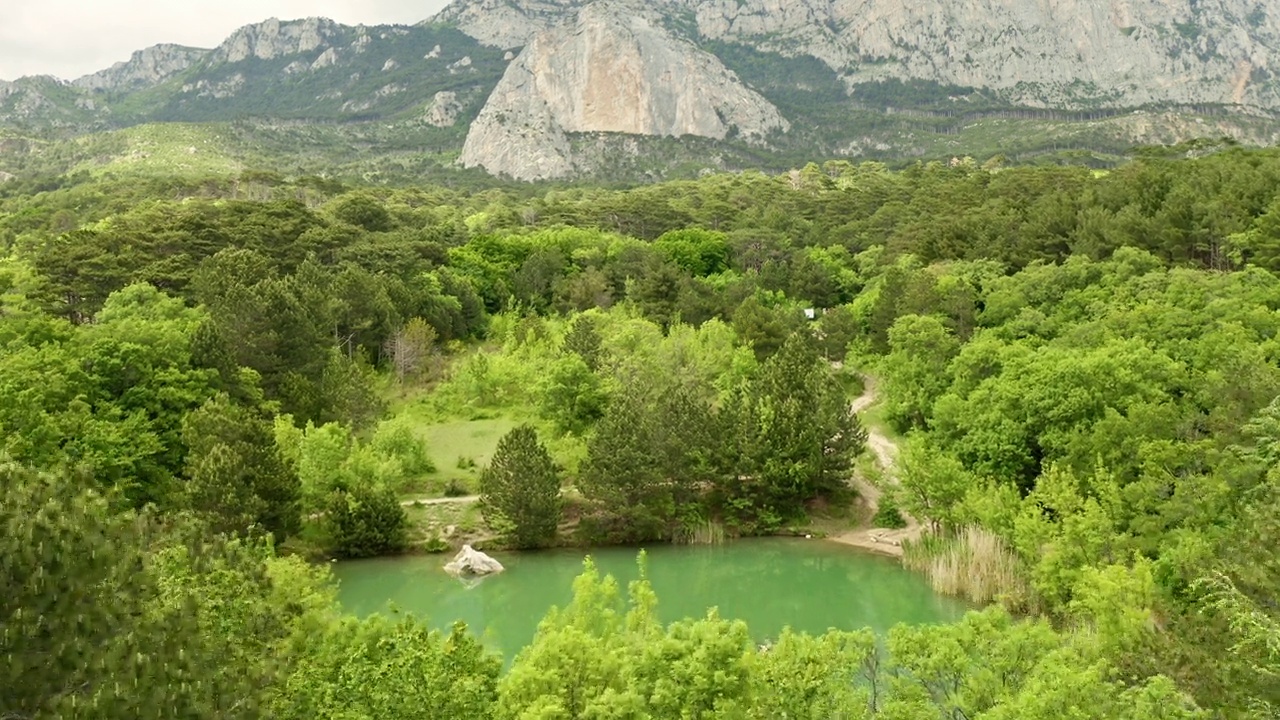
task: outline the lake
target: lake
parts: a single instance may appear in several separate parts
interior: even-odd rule
[[[658,613],[665,622],[705,615],[708,608],[717,607],[722,617],[745,620],[758,642],[777,636],[784,626],[817,634],[832,628],[848,630],[869,627],[881,633],[896,623],[922,624],[953,621],[970,608],[964,602],[935,594],[923,578],[902,568],[896,561],[819,540],[789,539],[754,539],[713,546],[658,546],[647,549],[649,578],[659,600]],[[597,548],[589,550],[558,550],[529,553],[497,552],[493,555],[507,567],[507,572],[477,581],[460,581],[441,570],[451,556],[418,556],[337,563],[332,569],[340,582],[339,599],[345,609],[361,616],[388,610],[388,604],[426,619],[433,627],[446,628],[459,619],[509,659],[532,639],[538,623],[551,606],[564,606],[571,598],[571,581],[581,573],[584,558],[590,554],[601,572],[613,575],[623,586],[638,577],[637,548]]]

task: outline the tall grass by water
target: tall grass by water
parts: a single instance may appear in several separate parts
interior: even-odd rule
[[[924,574],[937,592],[967,599],[980,605],[986,605],[998,601],[1013,609],[1026,609],[1031,601],[1030,592],[1016,557],[1000,537],[982,528],[967,527],[955,535],[927,534],[917,541],[904,543],[904,566]]]
[[[683,524],[673,534],[672,543],[679,545],[720,545],[726,541],[726,533],[723,525],[714,521],[705,520]]]

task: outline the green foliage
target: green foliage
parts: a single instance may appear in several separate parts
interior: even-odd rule
[[[1108,174],[1073,168],[921,163],[896,173],[877,163],[810,165],[778,178],[754,171],[624,190],[579,187],[474,193],[438,188],[349,190],[331,181],[249,172],[230,180],[55,178],[0,189],[0,239],[12,253],[0,266],[0,438],[13,466],[1,510],[10,540],[4,640],[19,659],[0,712],[59,718],[98,702],[97,716],[257,716],[310,645],[334,653],[272,707],[277,712],[340,713],[303,684],[360,694],[360,713],[408,712],[388,684],[437,673],[449,642],[398,625],[345,629],[373,644],[369,653],[330,634],[327,591],[260,544],[299,532],[344,556],[398,551],[406,541],[399,492],[475,490],[475,468],[452,468],[459,455],[481,465],[516,418],[543,417],[546,448],[581,491],[583,538],[663,542],[703,526],[735,534],[766,532],[804,514],[811,501],[841,501],[864,437],[831,359],[876,373],[887,417],[910,435],[892,476],[901,509],[934,526],[916,564],[947,588],[1044,612],[1061,632],[991,616],[963,627],[904,635],[887,655],[868,656],[862,636],[788,640],[784,655],[754,653],[740,631],[715,618],[662,630],[646,620],[557,624],[556,638],[606,713],[672,716],[678,704],[706,716],[987,716],[1195,717],[1178,687],[1222,717],[1264,716],[1280,703],[1275,670],[1277,412],[1280,290],[1272,265],[1280,154],[1199,147],[1145,153]],[[532,716],[585,707],[546,649],[506,708]],[[458,678],[479,678],[464,714],[494,701],[485,661],[467,661]],[[383,374],[402,374],[396,420],[381,424]],[[385,640],[424,646],[382,684],[373,666],[400,661]],[[393,342],[409,328],[429,356],[426,370]],[[812,325],[799,310],[830,306]],[[408,395],[413,375],[435,383]],[[760,669],[780,691],[760,692]]]
[[[818,638],[786,631],[772,644],[757,651],[742,623],[723,620],[712,611],[704,620],[684,620],[663,628],[654,617],[656,599],[644,578],[632,584],[625,607],[613,578],[601,578],[588,559],[584,574],[575,581],[573,602],[543,619],[533,643],[518,655],[509,674],[500,681],[495,717],[798,717],[805,718],[1000,717],[1059,717],[1065,712],[1077,717],[1128,718],[1152,717],[1190,719],[1206,717],[1167,678],[1157,677],[1128,686],[1109,677],[1111,667],[1092,652],[1086,635],[1058,634],[1045,622],[1017,621],[999,609],[971,614],[955,625],[893,628],[883,650],[872,633],[831,631]]]
[[[501,665],[500,660],[491,654],[459,624],[446,634],[430,630],[416,620],[406,618],[396,622],[379,615],[365,620],[346,618],[326,623],[317,635],[307,639],[306,652],[286,679],[277,685],[269,706],[272,717],[304,719],[309,718],[489,718]]]
[[[558,469],[530,425],[522,425],[507,433],[499,442],[493,458],[480,477],[480,494],[486,520],[491,526],[502,530],[507,540],[517,548],[535,548],[549,545],[555,536],[562,512],[561,483]]]
[[[721,273],[729,269],[729,248],[725,236],[721,233],[689,229],[672,231],[664,234],[654,242],[654,247],[667,256],[669,260],[697,278]]]
[[[844,491],[855,458],[865,447],[866,433],[850,406],[842,388],[818,353],[815,342],[806,332],[791,336],[777,353],[765,363],[759,378],[740,399],[744,406],[737,412],[750,423],[743,441],[749,452],[756,475],[752,484],[739,490],[757,507],[771,509],[787,520],[802,514],[804,501]]]
[[[886,498],[882,497],[876,512],[871,520],[873,526],[879,528],[899,529],[907,527],[907,523],[897,506]]]
[[[959,351],[959,344],[939,318],[906,315],[898,318],[888,332],[889,352],[883,361],[881,374],[885,381],[887,398],[886,417],[896,430],[904,432],[912,428],[921,427],[932,413],[933,404],[946,388],[946,366]]]
[[[608,401],[601,379],[578,354],[566,356],[552,365],[548,374],[540,384],[540,403],[543,416],[554,423],[560,433],[582,434],[602,416]]]
[[[330,492],[323,521],[327,538],[327,549],[336,556],[347,558],[371,557],[395,554],[404,550],[407,545],[407,517],[396,493],[384,485],[366,481],[344,488],[338,488]]]
[[[611,401],[605,414],[588,443],[588,454],[576,485],[592,505],[591,514],[583,518],[580,531],[596,542],[631,542],[670,538],[677,512],[676,499],[659,463],[657,418],[650,411],[645,390],[634,383],[621,388]]]
[[[896,477],[900,490],[898,494],[902,508],[915,518],[929,521],[937,528],[956,528],[959,524],[962,501],[978,484],[961,462],[934,447],[926,435],[912,435],[898,459]]]
[[[104,499],[80,483],[61,476],[43,475],[9,464],[0,487],[0,525],[6,528],[0,572],[7,590],[0,599],[0,656],[5,657],[0,703],[6,713],[27,717],[257,717],[289,654],[286,641],[316,588],[309,578],[293,593],[277,584],[274,571],[299,571],[301,564],[270,559],[270,548],[208,536],[201,526],[112,510]]]
[[[185,493],[188,508],[204,516],[212,529],[230,533],[246,533],[257,527],[273,535],[277,543],[300,530],[301,485],[297,472],[287,464],[278,449],[271,424],[243,408],[232,404],[227,396],[222,395],[187,415],[184,424],[184,439],[188,447]]]
[[[565,337],[563,349],[566,354],[570,353],[577,354],[592,372],[598,371],[601,363],[601,338],[595,326],[594,320],[588,315],[579,315],[573,322],[569,332]]]

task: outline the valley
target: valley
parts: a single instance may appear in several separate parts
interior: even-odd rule
[[[346,25],[319,17],[251,22],[209,48],[160,43],[83,78],[21,77],[0,86],[0,720],[230,719],[667,720],[1274,720],[1280,700],[1280,154],[1280,12],[1261,2],[894,0],[459,0],[417,25]],[[61,23],[31,34],[50,44]]]

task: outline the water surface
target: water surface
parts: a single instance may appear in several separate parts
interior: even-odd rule
[[[969,609],[961,602],[935,594],[922,578],[903,569],[897,562],[819,540],[763,539],[732,542],[721,546],[659,546],[648,549],[648,576],[657,595],[659,615],[666,622],[705,615],[708,608],[717,607],[722,617],[745,620],[757,641],[776,637],[783,627],[812,632],[869,627],[881,633],[898,622],[917,624],[951,621]],[[589,554],[603,573],[612,574],[623,585],[638,577],[637,548],[598,548],[590,550],[560,550],[532,553],[493,553],[507,568],[507,572],[478,582],[462,582],[442,572],[446,556],[421,556],[338,563],[333,570],[340,583],[339,600],[348,611],[361,615],[388,611],[388,604],[426,619],[433,627],[444,628],[460,619],[508,658],[532,640],[538,623],[552,605],[564,606],[571,598],[571,581],[582,572],[583,559]]]

